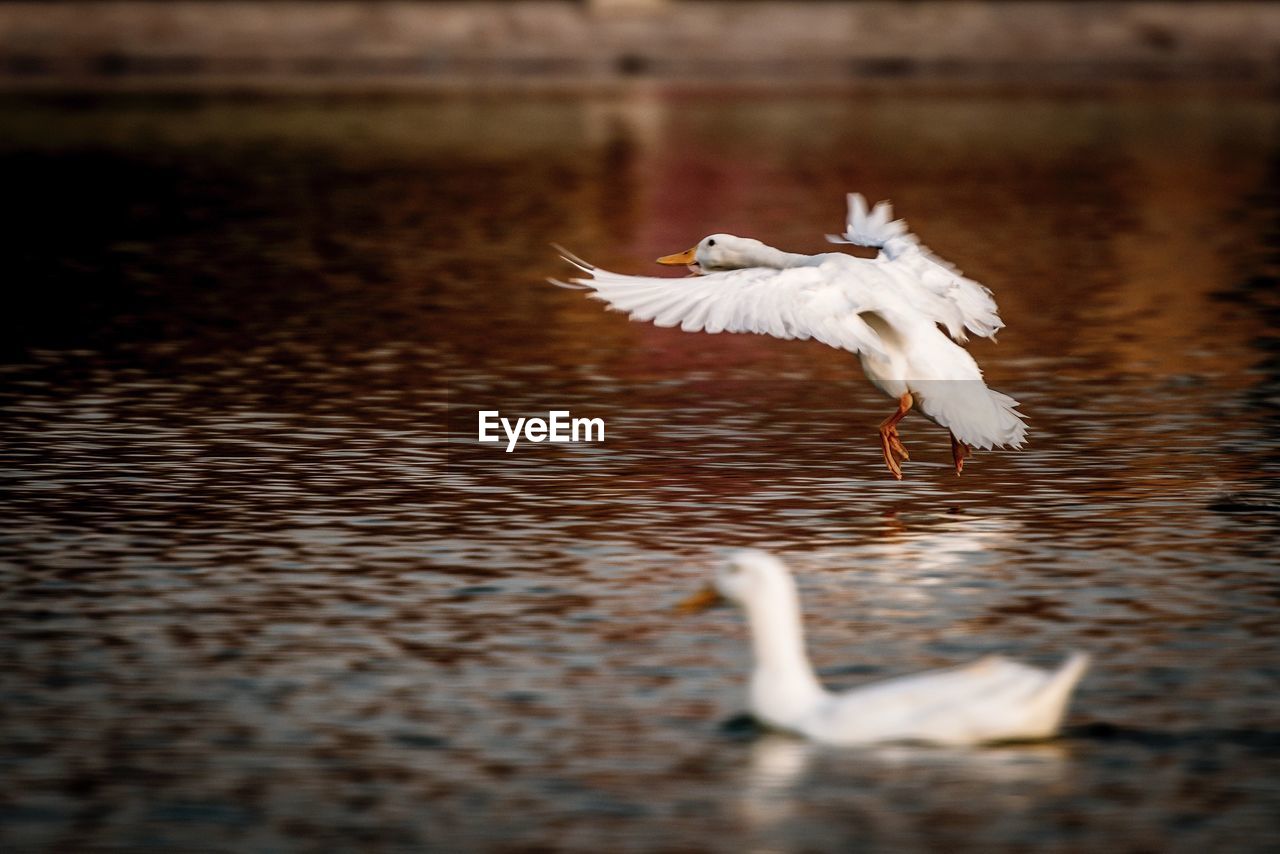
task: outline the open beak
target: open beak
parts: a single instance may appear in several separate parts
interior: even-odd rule
[[[699,613],[726,602],[714,587],[708,585],[677,605],[677,612],[684,614],[690,614]]]
[[[688,266],[696,263],[696,252],[697,246],[683,252],[661,257],[657,259],[657,263],[675,266]]]

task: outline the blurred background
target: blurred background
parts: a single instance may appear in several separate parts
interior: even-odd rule
[[[921,2],[736,2],[732,0],[476,0],[344,2],[340,0],[180,0],[171,2],[74,1],[0,4],[0,71],[7,87],[121,89],[371,90],[511,86],[593,86],[641,79],[813,86],[875,80],[1031,85],[1047,82],[1129,83],[1177,80],[1274,83],[1279,75],[1280,25],[1266,2],[1010,2],[1006,0],[925,0]]]
[[[1249,2],[759,2],[654,0],[427,2],[98,2],[0,3],[0,215],[6,252],[0,326],[0,839],[4,851],[560,851],[1275,850],[1280,834],[1280,608],[1275,557],[1280,524],[1280,6]],[[900,484],[885,473],[873,429],[891,409],[848,355],[816,344],[651,328],[544,281],[568,274],[551,241],[617,271],[661,273],[652,260],[724,230],[797,251],[823,252],[853,190],[887,199],[931,248],[995,291],[1008,328],[970,346],[993,386],[1020,399],[1033,431],[1023,452],[979,452],[955,478],[945,432],[914,416],[901,425],[912,459]],[[678,616],[671,609],[738,545],[778,551],[798,575],[816,668],[836,688],[997,652],[1047,666],[1077,648],[1096,658],[1056,742],[961,751],[908,747],[832,752],[757,731],[742,719],[748,652],[739,615]],[[605,444],[503,447],[475,442],[476,411],[536,417],[558,407],[607,422]]]

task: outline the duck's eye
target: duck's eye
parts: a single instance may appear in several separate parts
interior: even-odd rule
[[[714,239],[709,239],[707,244],[709,248],[710,247],[715,246],[715,242],[716,243]]]

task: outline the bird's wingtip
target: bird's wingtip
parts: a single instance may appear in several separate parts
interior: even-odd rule
[[[589,290],[588,286],[578,283],[565,281],[551,277],[547,277],[546,281],[555,286],[566,289],[575,290]]]
[[[557,243],[552,242],[549,245],[560,255],[562,259],[585,272],[591,273],[596,269],[593,265],[587,262]]]

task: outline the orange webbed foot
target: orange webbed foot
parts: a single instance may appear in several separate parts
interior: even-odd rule
[[[903,478],[900,461],[908,461],[910,457],[899,437],[896,425],[907,413],[913,405],[913,399],[911,393],[904,393],[898,400],[898,409],[881,424],[879,429],[882,451],[886,465],[891,473],[898,481]]]
[[[950,434],[952,449],[953,459],[957,476],[959,476],[962,472],[965,460],[972,456],[972,450],[969,445],[958,440],[953,433]]]
[[[901,480],[903,476],[899,460],[908,460],[909,458],[894,429],[881,427],[880,434],[882,451],[886,465],[891,473],[897,480]]]

